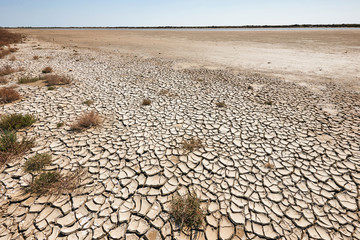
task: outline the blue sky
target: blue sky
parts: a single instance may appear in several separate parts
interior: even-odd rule
[[[8,27],[29,26],[61,27],[72,26],[195,26],[229,25],[253,25],[300,24],[325,24],[348,23],[360,23],[360,0],[96,0],[0,0],[0,26]]]

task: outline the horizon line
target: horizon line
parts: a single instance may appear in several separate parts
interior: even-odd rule
[[[356,28],[360,27],[360,23],[353,23],[349,24],[344,23],[340,24],[295,24],[273,25],[217,25],[209,26],[211,25],[197,26],[170,26],[172,25],[166,26],[167,25],[161,26],[112,26],[114,27],[106,26],[62,26],[52,27],[40,26],[36,27],[28,26],[6,27],[0,26],[0,28],[8,29],[21,28],[46,29],[51,28],[55,29],[68,28],[106,28],[108,29],[113,28],[118,29],[116,28],[131,29],[154,29],[175,28],[173,29],[180,28],[196,28],[200,29],[213,28],[300,28],[304,28],[321,27],[330,28],[341,27]]]

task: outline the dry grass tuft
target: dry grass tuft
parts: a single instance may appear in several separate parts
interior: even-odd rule
[[[49,86],[60,85],[64,85],[69,84],[73,81],[71,79],[65,76],[55,75],[49,75],[45,77],[46,82],[47,80],[47,85]]]
[[[83,171],[80,170],[75,172],[66,174],[61,174],[57,171],[42,172],[39,176],[37,176],[26,191],[37,195],[48,194],[53,194],[68,193],[73,192],[80,182],[81,176],[83,175]]]
[[[63,122],[59,122],[58,124],[57,122],[57,128],[60,128],[64,126],[64,123]]]
[[[275,167],[275,165],[269,162],[268,162],[264,164],[264,167],[270,169],[274,169]]]
[[[39,56],[35,55],[34,57],[33,55],[33,60],[38,60],[39,58]]]
[[[142,104],[144,106],[152,105],[151,104],[151,100],[147,99],[143,99]]]
[[[17,91],[10,87],[6,87],[4,88],[0,88],[0,103],[9,103],[17,100],[20,99],[21,96],[20,95]]]
[[[226,106],[225,102],[216,102],[215,105],[220,108],[225,108]]]
[[[49,73],[53,72],[53,69],[52,68],[48,66],[49,67],[45,67],[42,71],[42,73]]]
[[[93,100],[87,100],[82,103],[88,106],[90,106],[95,102]]]
[[[273,102],[271,100],[268,100],[264,101],[265,106],[266,105],[270,105],[268,106],[273,105]]]
[[[34,139],[32,137],[31,139],[23,138],[22,141],[18,141],[16,134],[16,132],[12,131],[1,131],[0,134],[0,167],[10,161],[22,155],[35,145],[34,143]]]
[[[90,128],[94,126],[98,126],[100,123],[100,118],[99,114],[94,111],[92,111],[87,113],[86,113],[79,117],[79,119],[74,123],[70,126],[71,130],[76,131],[81,131],[81,130]]]
[[[23,115],[21,114],[12,114],[8,115],[4,115],[0,117],[0,129],[9,131],[14,130],[16,130],[28,127],[35,123],[37,119],[32,115],[28,114]]]
[[[204,220],[204,215],[202,210],[200,206],[200,200],[193,191],[186,196],[182,196],[178,195],[174,196],[171,202],[170,209],[170,214],[176,225],[178,225],[181,230],[183,229],[188,231],[195,230],[199,229],[202,225]]]
[[[11,61],[15,61],[16,59],[16,57],[14,56],[12,56],[8,59]]]
[[[1,68],[0,69],[0,76],[3,76],[8,75],[17,71],[17,70],[12,68],[11,66],[7,65]]]
[[[202,141],[201,143],[200,139],[196,138],[192,138],[189,140],[184,140],[182,144],[183,144],[183,149],[184,149],[191,152],[192,151],[202,148],[203,146]]]
[[[42,171],[45,167],[47,165],[51,164],[51,161],[52,157],[50,154],[46,153],[41,153],[43,154],[37,154],[29,158],[25,163],[23,169],[24,167],[24,171],[30,173]]]
[[[7,84],[8,82],[8,80],[4,77],[0,77],[0,84]]]

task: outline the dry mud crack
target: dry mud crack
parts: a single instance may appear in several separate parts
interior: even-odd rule
[[[51,66],[55,73],[66,74],[74,79],[73,84],[50,91],[44,86],[20,85],[21,101],[0,106],[2,113],[32,113],[39,119],[32,128],[25,130],[21,134],[36,138],[36,145],[28,155],[3,167],[0,173],[0,239],[190,239],[184,232],[180,234],[168,215],[170,201],[175,192],[184,194],[193,189],[200,198],[205,215],[205,224],[198,234],[200,239],[360,239],[360,135],[359,94],[332,84],[324,84],[323,91],[315,92],[303,86],[255,75],[242,75],[220,70],[197,69],[173,70],[174,63],[168,60],[135,58],[130,56],[108,55],[93,51],[69,49],[41,42],[42,49],[36,49],[32,41],[17,46],[21,49],[16,54],[16,61],[0,60],[0,67],[7,64],[17,67],[23,67],[26,71],[9,75],[10,85],[23,75],[38,75],[44,66]],[[25,160],[33,154],[49,152],[55,157],[51,167],[62,172],[73,172],[80,168],[88,169],[79,186],[72,194],[34,196],[22,193],[22,187],[27,185],[29,177],[22,169]],[[69,132],[70,125],[82,112],[97,110],[103,118],[101,126],[81,132]],[[183,139],[200,138],[204,147],[187,153],[182,147]],[[151,106],[142,106],[142,99],[151,99]],[[89,99],[95,102],[89,106],[82,103]],[[225,102],[225,107],[217,107],[217,102]],[[329,111],[323,106],[331,106],[337,111]],[[40,56],[39,61],[31,60],[34,55]],[[56,125],[60,122],[66,123],[62,128]]]

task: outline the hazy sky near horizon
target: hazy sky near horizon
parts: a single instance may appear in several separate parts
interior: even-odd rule
[[[0,0],[0,26],[7,27],[37,27],[100,26],[196,26],[244,25],[323,24],[360,23],[360,0],[231,0],[100,0]]]

